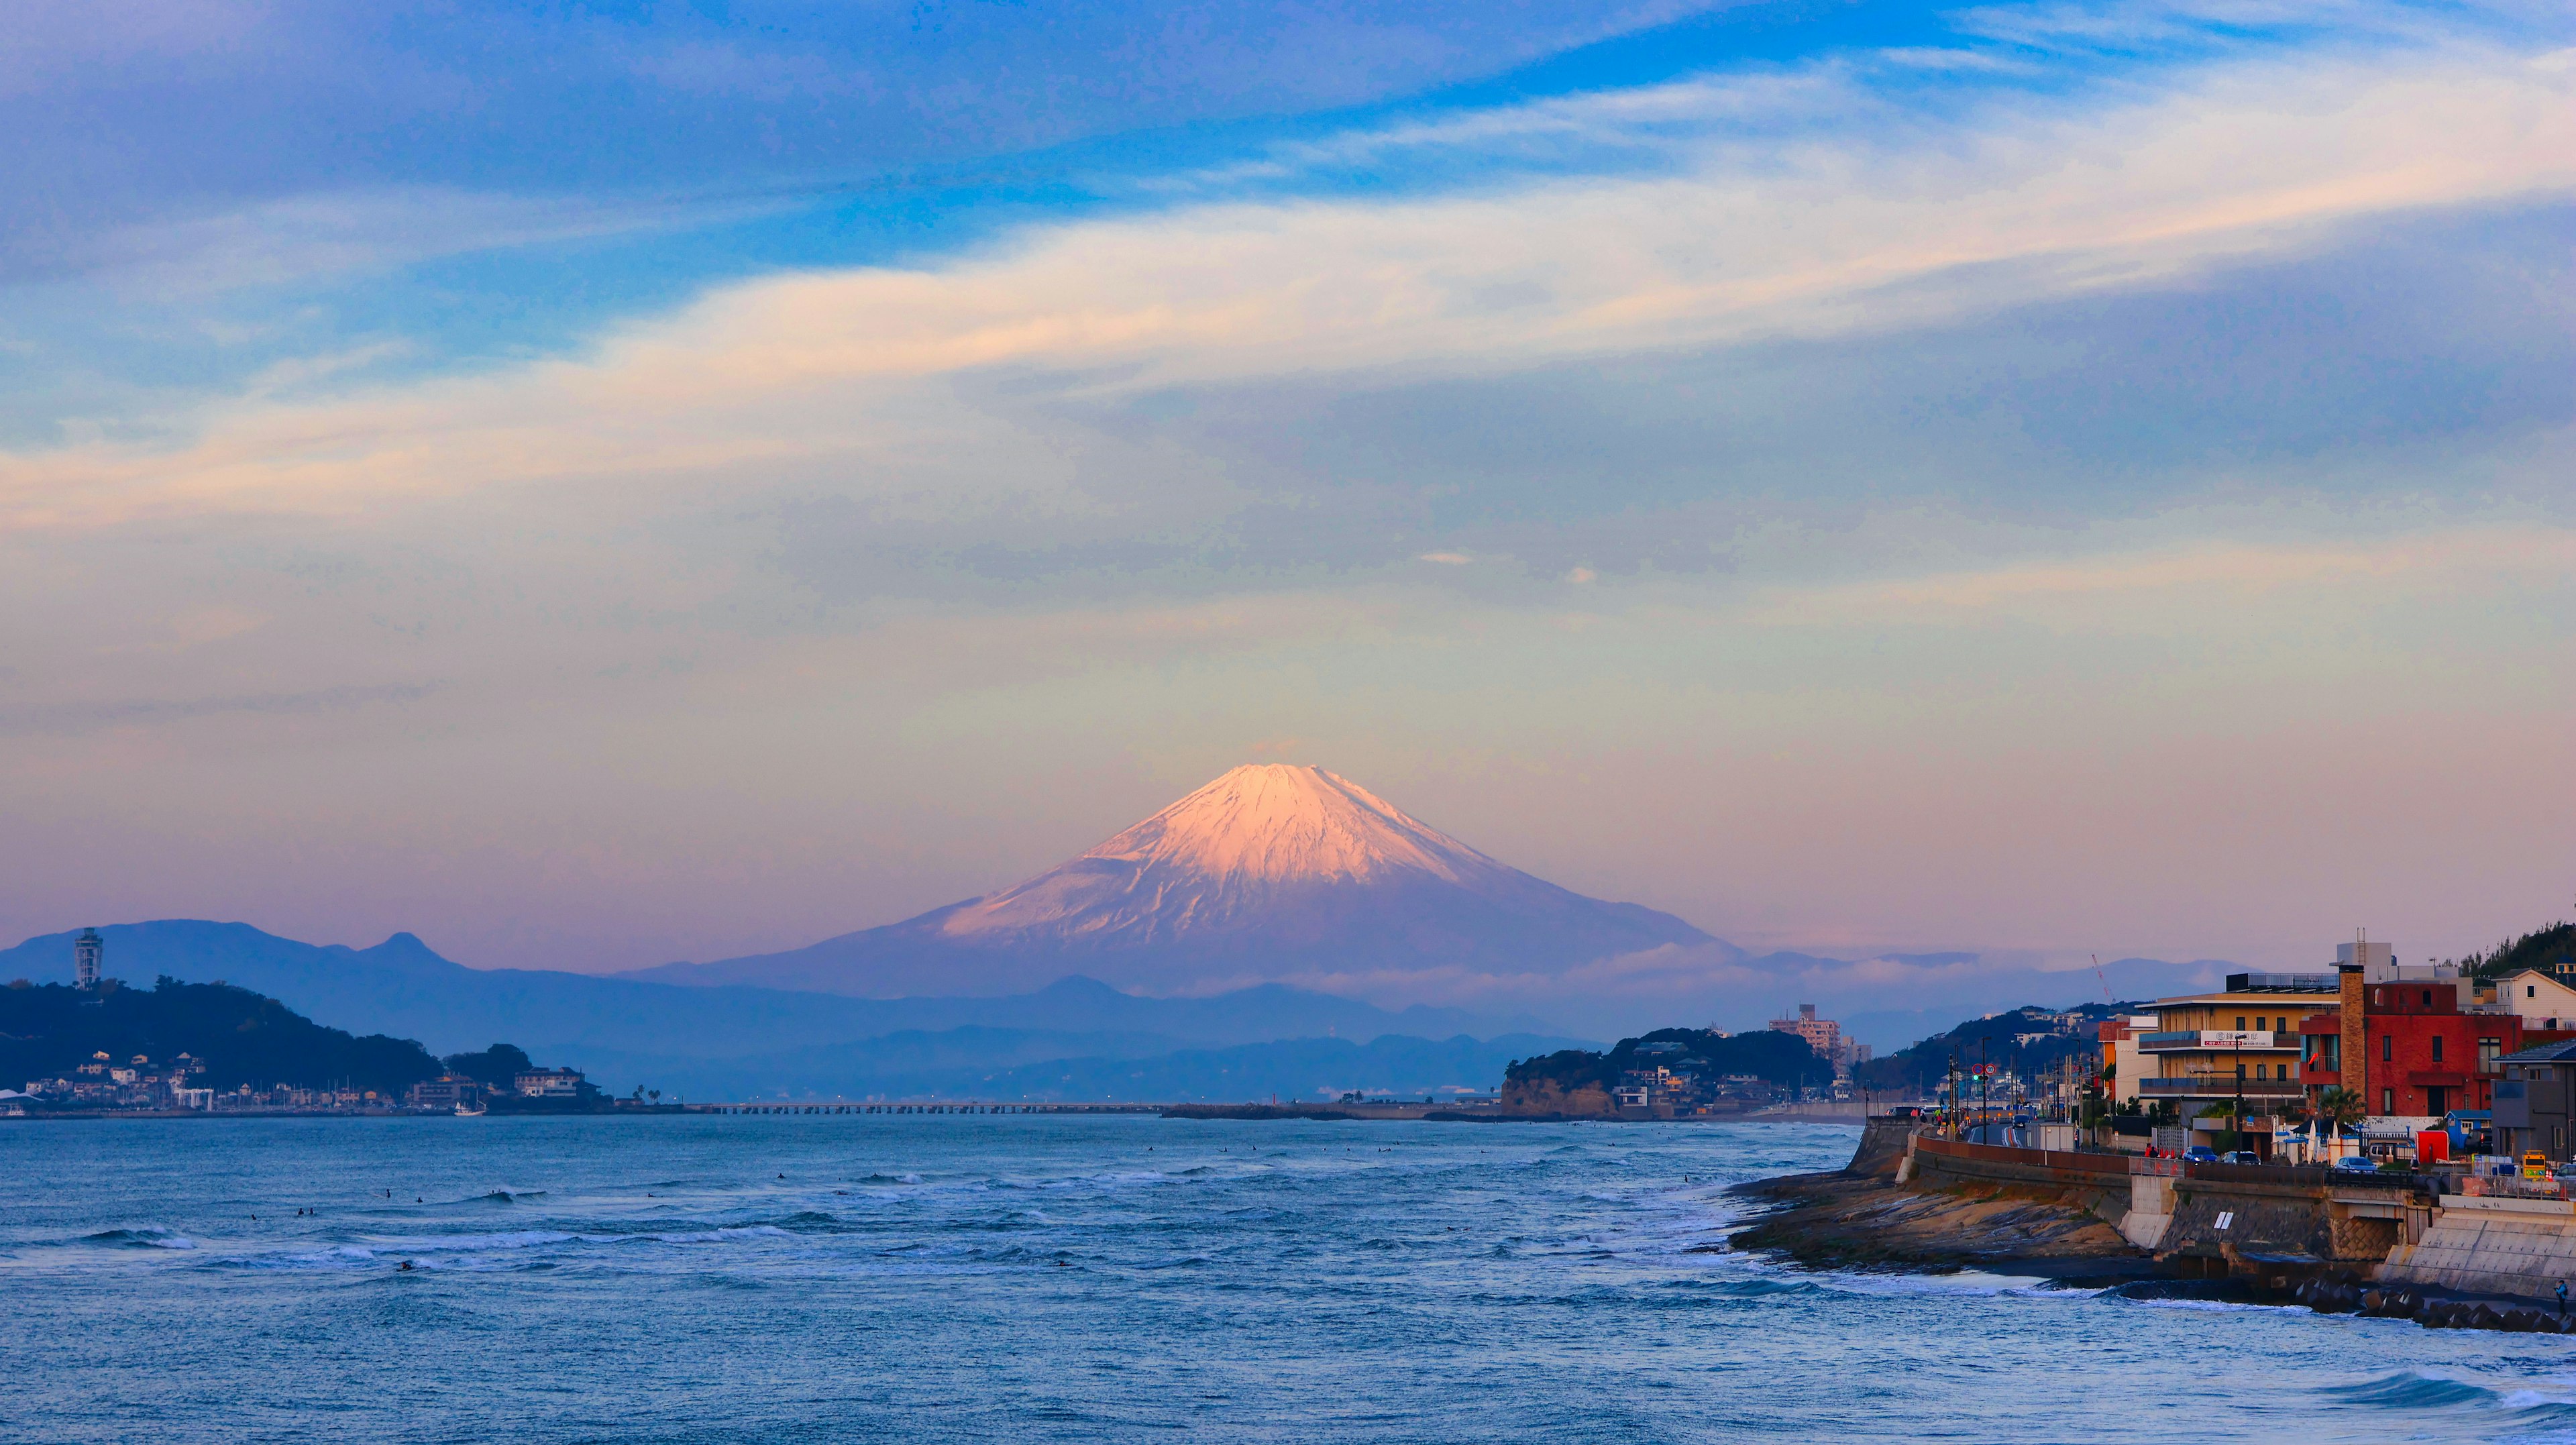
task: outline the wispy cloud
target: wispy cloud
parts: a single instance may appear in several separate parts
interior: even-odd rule
[[[2090,556],[2066,556],[1848,585],[1781,589],[1753,607],[1753,615],[1770,622],[1981,620],[2008,615],[2071,631],[2111,625],[2130,630],[2221,616],[2259,606],[2278,622],[2303,609],[2357,614],[2361,595],[2428,596],[2451,590],[2459,596],[2562,578],[2576,571],[2576,528],[2529,521],[2521,525],[2433,527],[2389,536],[2297,543],[2205,539],[2179,545],[2132,547]]]
[[[168,298],[292,284],[306,286],[445,257],[690,225],[757,214],[769,202],[731,198],[717,202],[524,197],[424,185],[296,196],[235,209],[133,223],[94,233],[48,238],[22,237],[0,249],[0,286],[83,276],[122,293]]]
[[[1866,145],[1813,143],[1757,152],[1719,145],[1686,177],[1537,185],[1509,194],[1374,204],[1352,201],[1213,206],[1036,231],[986,254],[925,270],[813,272],[724,287],[673,316],[621,330],[580,358],[301,405],[215,408],[196,443],[171,452],[96,446],[15,455],[0,464],[0,526],[80,525],[207,508],[346,510],[375,497],[563,476],[645,473],[903,449],[930,380],[981,369],[1022,368],[1097,391],[1329,370],[1491,371],[1560,357],[1919,325],[1983,308],[2136,283],[2309,243],[2325,229],[2366,216],[2564,191],[2576,185],[2576,75],[2553,59],[2466,50],[2376,62],[2238,66],[2110,112],[2071,103],[1976,117],[1976,126]]]

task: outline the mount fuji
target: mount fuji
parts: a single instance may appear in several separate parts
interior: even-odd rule
[[[624,977],[683,984],[744,984],[872,997],[1025,992],[1072,973],[1147,992],[1196,992],[1286,979],[1348,993],[1406,976],[1526,978],[1668,946],[1732,949],[1681,919],[1637,905],[1590,899],[1512,868],[1414,818],[1355,783],[1319,768],[1254,764],[1236,768],[1077,857],[1003,891],[789,952],[638,970]]]

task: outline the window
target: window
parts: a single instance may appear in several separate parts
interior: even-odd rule
[[[2395,1112],[2394,1089],[2383,1087],[2383,1103],[2382,1114],[2392,1116]]]
[[[2432,990],[2426,989],[2421,991],[2421,1003],[2423,1007],[2429,1008],[2432,1004]]]
[[[2382,1034],[2382,1056],[2383,1062],[2393,1062],[2393,1035]]]
[[[2444,1040],[2443,1036],[2436,1034],[2431,1037],[2431,1061],[2438,1063],[2444,1060]]]
[[[2242,1032],[2247,1030],[2247,1020],[2246,1016],[2237,1016],[2235,1022],[2235,1027],[2237,1031]]]
[[[2290,1029],[2285,1015],[2275,1019],[2274,1028],[2276,1032],[2286,1032]]]
[[[2526,985],[2526,998],[2532,998],[2536,997],[2536,986]]]
[[[2236,1072],[2236,1076],[2240,1081],[2246,1077],[2246,1065],[2240,1062],[2235,1065]]]

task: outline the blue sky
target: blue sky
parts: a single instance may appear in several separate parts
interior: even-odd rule
[[[2563,912],[2570,873],[2570,376],[2576,376],[2576,27],[2549,6],[1220,5],[245,6],[23,6],[1,46],[0,536],[0,856],[16,877],[0,919],[26,933],[130,916],[236,916],[328,941],[412,928],[468,961],[610,967],[772,948],[895,918],[1036,872],[1236,761],[1321,762],[1497,855],[1574,887],[1666,907],[1737,941],[1832,951],[1971,949],[2027,967],[2127,954],[2298,962],[2357,924],[2439,953]]]

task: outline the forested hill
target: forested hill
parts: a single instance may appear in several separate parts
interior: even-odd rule
[[[1895,1053],[1858,1066],[1857,1081],[1875,1090],[1930,1089],[1946,1076],[1954,1056],[1963,1072],[1982,1062],[2026,1078],[2054,1070],[2068,1054],[2092,1055],[2099,1047],[2098,1025],[2106,1018],[2144,1011],[2151,1006],[2144,1002],[2093,1004],[2062,1011],[2029,1006],[1968,1021]]]
[[[1712,1076],[1751,1075],[1775,1085],[1790,1088],[1827,1085],[1834,1080],[1834,1068],[1797,1035],[1769,1030],[1728,1035],[1700,1029],[1670,1028],[1623,1040],[1606,1054],[1587,1050],[1566,1050],[1513,1063],[1505,1071],[1506,1086],[1550,1081],[1568,1094],[1587,1087],[1608,1089],[1625,1070],[1639,1066],[1642,1045],[1679,1042],[1681,1054],[1658,1053],[1649,1062],[1673,1068],[1690,1062]]]
[[[2525,969],[2559,972],[2576,971],[2576,923],[2560,921],[2499,944],[2485,955],[2472,954],[2459,961],[2481,977],[2499,977]]]
[[[220,984],[189,984],[164,977],[149,991],[108,981],[93,993],[64,985],[16,983],[0,989],[0,1086],[16,1088],[31,1080],[67,1077],[102,1050],[120,1067],[138,1053],[162,1068],[184,1051],[202,1061],[206,1070],[194,1083],[224,1091],[238,1086],[319,1088],[335,1085],[392,1094],[440,1073],[440,1062],[414,1041],[376,1034],[360,1037],[313,1023],[277,1001],[247,989]]]

